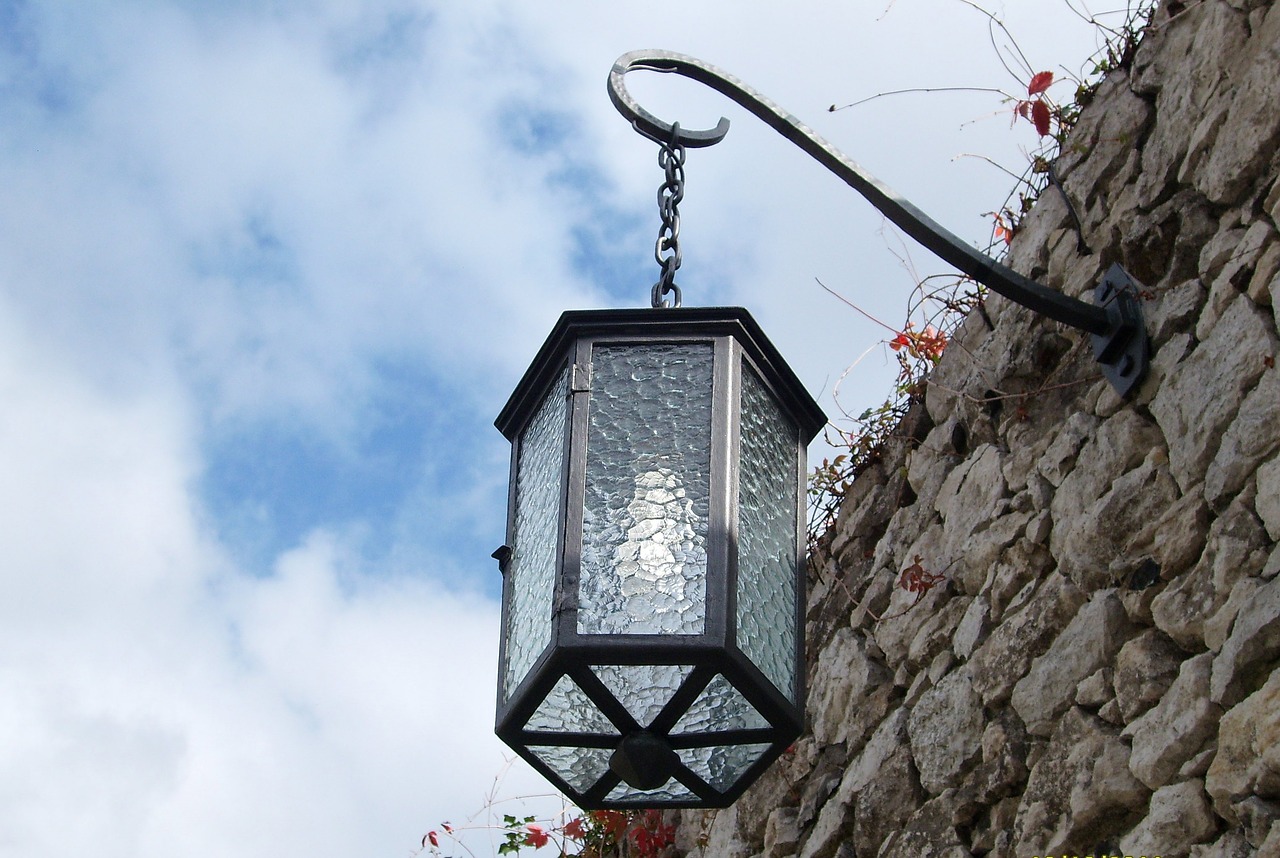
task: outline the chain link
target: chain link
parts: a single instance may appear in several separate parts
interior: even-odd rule
[[[678,141],[679,129],[678,123],[673,129],[673,141],[661,141],[657,164],[664,170],[664,181],[656,194],[661,222],[655,246],[655,258],[661,269],[660,277],[652,288],[652,306],[656,308],[681,306],[681,291],[674,281],[675,272],[681,265],[682,260],[679,244],[680,220],[678,208],[684,193],[684,166],[687,149]],[[671,293],[673,297],[669,303],[663,296]]]

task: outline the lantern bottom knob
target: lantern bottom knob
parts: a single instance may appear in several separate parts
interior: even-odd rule
[[[630,786],[640,790],[652,790],[665,785],[679,767],[679,758],[665,738],[648,731],[642,730],[627,734],[610,757],[610,769]]]

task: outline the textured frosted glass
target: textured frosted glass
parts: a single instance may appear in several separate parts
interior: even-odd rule
[[[623,782],[613,789],[607,797],[607,801],[636,800],[642,799],[658,803],[692,799],[696,797],[689,789],[679,782],[672,779],[663,786],[654,790],[638,790]]]
[[[519,439],[513,552],[508,567],[511,580],[507,635],[507,666],[504,684],[504,699],[508,699],[550,640],[559,515],[561,507],[567,380],[567,368],[549,392]]]
[[[712,347],[708,344],[602,346],[593,349],[582,563],[578,628],[581,634],[702,634],[705,621],[706,532],[709,506]]]
[[[757,744],[721,746],[682,749],[677,751],[678,756],[687,767],[714,788],[722,792],[728,790],[750,766],[754,764],[771,746],[767,743]]]
[[[602,682],[624,706],[641,727],[648,727],[675,693],[693,668],[687,665],[599,665],[592,668]]]
[[[797,551],[798,431],[753,372],[744,367],[742,388],[739,519],[739,563],[737,605],[738,645],[786,697],[795,699],[795,635]]]
[[[717,675],[700,694],[671,731],[672,735],[686,733],[703,733],[732,730],[769,728],[769,723],[723,675]]]
[[[571,786],[580,792],[587,792],[609,769],[609,759],[612,753],[612,749],[554,746],[530,746],[529,750],[533,753]]]
[[[536,731],[618,734],[617,730],[608,718],[568,675],[563,675],[527,723],[524,729]]]

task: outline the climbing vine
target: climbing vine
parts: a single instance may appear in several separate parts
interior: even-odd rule
[[[813,550],[835,522],[842,500],[857,476],[883,456],[889,444],[896,438],[911,407],[922,396],[930,374],[962,320],[983,305],[984,289],[969,278],[954,275],[920,279],[909,300],[905,321],[899,328],[880,321],[829,289],[833,295],[888,330],[890,336],[884,340],[899,366],[894,386],[884,402],[853,415],[842,410],[841,419],[829,424],[824,437],[835,452],[812,469],[809,482],[808,536]],[[1060,76],[1053,71],[1032,66],[1001,19],[971,0],[959,0],[987,18],[993,46],[1011,77],[1023,88],[1015,94],[981,87],[979,91],[999,93],[1010,107],[1011,124],[1028,123],[1038,138],[1021,173],[1011,173],[1016,184],[999,209],[992,212],[992,236],[987,250],[1000,256],[1018,232],[1024,215],[1055,179],[1052,164],[1066,145],[1083,108],[1089,104],[1106,74],[1131,65],[1142,34],[1150,27],[1158,0],[1129,0],[1123,9],[1100,17],[1087,12],[1078,0],[1063,0],[1073,13],[1096,28],[1104,43],[1085,64],[1087,71],[1080,76]],[[1057,84],[1076,84],[1070,97],[1059,102],[1050,92]],[[872,96],[832,110],[842,110],[877,98],[916,90],[901,90]],[[939,87],[923,90],[929,92],[963,88]],[[832,395],[839,405],[838,384]]]

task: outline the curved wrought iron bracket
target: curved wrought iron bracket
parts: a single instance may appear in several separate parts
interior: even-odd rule
[[[866,171],[789,113],[738,79],[699,59],[665,50],[642,50],[626,53],[616,61],[609,75],[608,88],[612,103],[640,134],[655,140],[677,142],[691,148],[712,146],[726,136],[730,122],[722,116],[715,128],[699,131],[665,123],[641,107],[625,88],[624,77],[629,71],[644,70],[677,74],[698,81],[729,97],[785,137],[862,195],[899,228],[937,256],[991,290],[1048,317],[1091,334],[1096,357],[1105,376],[1122,396],[1127,396],[1147,373],[1150,349],[1139,302],[1140,287],[1117,263],[1109,270],[1095,291],[1096,306],[1066,296],[1018,273],[967,244]]]

